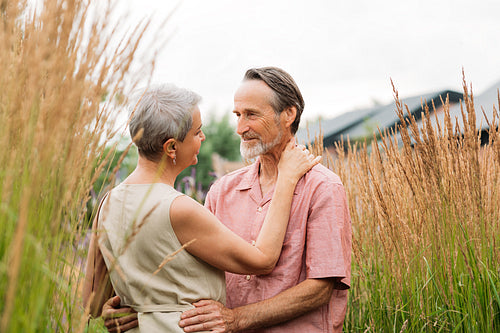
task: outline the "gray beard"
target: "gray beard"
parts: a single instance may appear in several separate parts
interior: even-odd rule
[[[240,152],[244,159],[249,160],[253,159],[260,155],[262,155],[268,152],[280,143],[282,138],[281,130],[278,135],[271,142],[263,143],[259,137],[258,142],[250,146],[249,144],[242,141],[240,143]]]

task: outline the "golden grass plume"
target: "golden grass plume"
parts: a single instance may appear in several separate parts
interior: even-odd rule
[[[75,327],[83,327],[72,312],[79,301],[76,292],[79,276],[76,264],[75,248],[80,241],[82,216],[91,183],[95,160],[103,151],[105,142],[115,134],[113,122],[124,97],[139,81],[130,74],[130,69],[136,61],[139,44],[148,26],[147,22],[123,34],[119,43],[117,37],[118,31],[125,31],[118,21],[108,20],[114,10],[109,1],[59,0],[41,0],[36,7],[26,1],[14,1],[0,1],[0,108],[0,163],[2,167],[0,174],[0,319],[0,332],[52,331],[57,327],[70,331]],[[152,62],[142,61],[148,66],[153,66]]]

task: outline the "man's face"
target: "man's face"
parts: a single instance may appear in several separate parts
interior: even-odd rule
[[[248,80],[242,82],[234,97],[234,114],[238,117],[237,128],[237,132],[241,139],[240,150],[243,157],[249,159],[267,153],[280,144],[283,138],[283,129],[280,122],[280,117],[276,115],[270,103],[274,95],[272,90],[265,82],[258,80]]]

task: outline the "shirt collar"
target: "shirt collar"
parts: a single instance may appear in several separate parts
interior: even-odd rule
[[[252,188],[257,181],[258,183],[258,179],[260,164],[260,157],[257,157],[256,161],[251,165],[250,166],[248,171],[244,176],[242,180],[236,188],[236,190],[247,190]]]
[[[253,187],[259,185],[258,180],[260,164],[260,157],[259,155],[254,163],[250,166],[248,171],[244,176],[242,180],[236,188],[236,190],[242,191],[251,189]],[[301,185],[298,185],[303,182],[302,177],[297,184],[297,185],[294,190],[294,195],[298,195],[298,191],[297,187]]]

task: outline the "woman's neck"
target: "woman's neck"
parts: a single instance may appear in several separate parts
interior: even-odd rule
[[[154,162],[147,159],[141,156],[139,156],[137,165],[133,172],[125,179],[124,183],[135,184],[139,184],[164,183],[173,187],[177,176],[180,173],[168,159],[163,161],[158,162]]]

